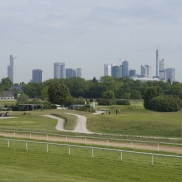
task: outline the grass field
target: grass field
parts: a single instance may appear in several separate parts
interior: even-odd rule
[[[120,153],[114,152],[94,150],[94,158],[92,158],[91,151],[90,149],[71,148],[71,155],[68,155],[68,147],[63,147],[51,145],[47,154],[46,151],[46,145],[28,144],[28,152],[25,148],[25,143],[18,142],[10,142],[10,148],[7,148],[7,141],[0,141],[0,174],[1,178],[0,181],[12,181],[17,182],[22,181],[26,182],[35,181],[43,182],[47,181],[85,181],[89,182],[96,181],[124,181],[128,182],[137,181],[141,182],[146,181],[151,182],[155,181],[166,182],[176,181],[177,182],[182,180],[181,171],[182,164],[180,159],[176,159],[157,157],[154,158],[154,165],[151,165],[151,156],[127,154],[123,154],[123,161],[120,161]]]

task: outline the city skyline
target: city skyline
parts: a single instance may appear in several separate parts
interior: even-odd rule
[[[0,20],[1,26],[0,32],[1,40],[0,45],[1,51],[0,58],[1,62],[0,73],[0,78],[6,77],[8,57],[7,55],[13,54],[18,56],[17,65],[17,82],[28,82],[31,77],[31,69],[38,68],[44,70],[44,74],[45,79],[53,78],[52,73],[52,62],[65,62],[68,68],[76,68],[78,64],[84,71],[82,77],[86,79],[100,78],[103,74],[103,64],[108,63],[115,63],[117,66],[121,64],[119,59],[123,60],[128,60],[130,64],[130,68],[135,68],[138,74],[140,71],[140,65],[148,64],[152,66],[152,75],[155,75],[156,49],[160,50],[158,60],[166,59],[166,67],[170,68],[172,67],[176,68],[176,81],[182,81],[182,74],[179,69],[182,60],[181,47],[182,42],[181,35],[182,26],[181,21],[182,12],[181,11],[182,1],[163,0],[159,1],[155,0],[151,1],[133,0],[124,1],[115,0],[112,2],[102,0],[98,1],[86,1],[76,0],[71,3],[67,1],[50,0],[30,1],[16,0],[18,1],[3,1],[1,4]]]

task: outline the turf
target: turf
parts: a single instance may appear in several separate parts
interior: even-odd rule
[[[96,150],[94,150],[94,158],[92,158],[91,149],[87,149],[71,148],[71,152],[68,156],[68,147],[53,146],[49,146],[49,152],[47,153],[45,144],[40,145],[32,144],[28,144],[28,152],[25,148],[25,143],[18,143],[10,142],[10,148],[7,148],[7,143],[3,141],[0,141],[0,171],[1,181],[16,181],[14,182],[22,181],[26,182],[33,181],[70,181],[85,181],[89,182],[94,181],[141,181],[139,182],[146,181],[150,182],[157,181],[182,181],[181,170],[182,165],[181,160],[177,159],[156,157],[154,159],[155,163],[151,166],[151,156],[127,154],[123,154],[123,161],[120,161],[120,153]]]

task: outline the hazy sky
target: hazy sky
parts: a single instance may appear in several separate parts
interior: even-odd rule
[[[27,0],[0,0],[0,79],[7,76],[7,66],[9,62],[10,53],[18,57],[16,61],[17,69],[17,82],[28,82],[32,76],[32,69],[43,69],[45,79],[53,78],[53,66],[54,62],[65,62],[67,68],[77,68],[81,67],[83,78],[90,79],[94,77],[99,78],[104,75],[104,64],[109,63],[122,64],[125,58],[129,61],[129,69],[136,69],[140,75],[140,64],[147,64],[152,65],[152,71],[155,76],[155,51],[159,47],[159,59],[166,59],[167,63],[167,67],[172,67],[176,69],[176,80],[182,81],[182,73],[181,69],[182,63],[182,1],[180,0],[122,0]]]

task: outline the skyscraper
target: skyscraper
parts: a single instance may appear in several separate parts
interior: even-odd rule
[[[166,64],[165,59],[161,59],[163,60],[159,60],[159,80],[165,80],[165,72]]]
[[[61,63],[58,62],[54,63],[54,78],[65,78],[66,77],[65,68],[65,63]]]
[[[152,78],[152,66],[150,65],[143,65],[147,68],[147,72],[146,77],[151,78]]]
[[[35,83],[43,82],[43,71],[40,69],[36,69],[32,70],[32,82],[37,82]]]
[[[128,77],[129,75],[129,62],[125,60],[125,61],[122,62],[122,76],[124,77]]]
[[[66,70],[66,78],[76,77],[76,71],[74,69],[68,68]]]
[[[12,55],[10,55],[10,64],[7,68],[7,75],[10,80],[14,83],[16,83],[16,66],[15,59],[18,58]]]
[[[166,81],[170,80],[172,84],[173,81],[175,81],[175,69],[173,68],[167,68],[165,71],[165,79]]]
[[[76,71],[76,77],[80,77],[81,79],[82,75],[82,69],[81,68],[77,68]]]
[[[111,65],[107,64],[104,64],[104,76],[111,76]]]
[[[116,65],[114,66],[112,66],[112,77],[117,78],[123,77],[122,76],[122,64],[121,66],[117,65],[119,66]]]
[[[143,65],[141,65],[141,77],[147,77],[147,68]]]
[[[136,70],[129,70],[129,76],[132,77],[136,77]]]
[[[160,76],[159,75],[159,73],[158,66],[159,66],[158,59],[159,58],[158,49],[156,51],[156,77]]]

